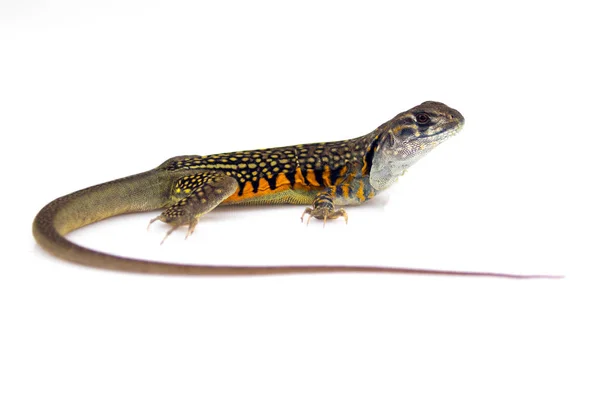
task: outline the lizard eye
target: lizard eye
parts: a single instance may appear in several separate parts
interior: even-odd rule
[[[418,113],[415,115],[416,121],[417,123],[421,125],[426,124],[430,122],[430,118],[428,114],[424,113]]]

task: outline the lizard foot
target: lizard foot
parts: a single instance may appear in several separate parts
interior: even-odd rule
[[[323,224],[323,228],[328,219],[335,219],[342,216],[347,224],[348,222],[348,217],[347,212],[343,209],[339,209],[332,211],[334,212],[321,213],[320,210],[311,208],[312,207],[307,207],[302,214],[301,221],[303,222],[304,215],[309,214],[306,223],[307,226],[312,217],[319,219],[323,219],[324,223]]]
[[[178,200],[164,211],[161,215],[151,220],[148,227],[156,221],[162,221],[173,226],[167,233],[161,242],[161,245],[173,231],[183,226],[188,226],[186,239],[193,233],[198,222],[201,216],[209,212],[237,190],[238,186],[237,181],[233,178],[219,172],[207,171],[203,171],[192,175],[181,178],[175,185],[173,191],[173,197]]]
[[[151,219],[148,225],[148,230],[153,223],[159,220],[163,222],[171,223],[172,227],[167,232],[160,244],[162,245],[165,241],[174,231],[183,226],[187,225],[188,229],[185,238],[186,239],[193,233],[198,222],[200,217],[195,218],[188,222],[178,223],[168,222],[162,213],[161,215],[152,219]]]
[[[303,216],[308,215],[306,223],[307,225],[312,217],[319,219],[324,219],[323,228],[328,219],[335,219],[339,217],[343,217],[347,225],[348,219],[347,212],[343,209],[335,209],[331,193],[329,191],[318,195],[313,202],[313,207],[307,207],[301,215],[301,222],[305,221]]]

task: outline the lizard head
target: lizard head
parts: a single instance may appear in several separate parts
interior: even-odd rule
[[[458,111],[438,102],[428,101],[400,114],[378,128],[379,136],[379,143],[374,153],[372,166],[370,174],[370,183],[375,189],[382,190],[390,185],[412,165],[439,144],[459,132],[464,123],[464,118]]]

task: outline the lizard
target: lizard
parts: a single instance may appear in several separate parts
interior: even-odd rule
[[[164,238],[176,229],[187,226],[187,237],[192,234],[201,217],[219,205],[249,204],[254,205],[287,204],[309,205],[300,217],[321,219],[325,222],[342,217],[347,223],[348,215],[342,206],[362,204],[388,188],[411,166],[438,145],[459,132],[465,123],[461,113],[439,102],[427,101],[397,115],[366,135],[347,140],[199,156],[195,155],[173,157],[151,170],[94,186],[57,198],[41,209],[33,221],[33,235],[41,247],[57,257],[76,263],[100,268],[143,273],[186,275],[257,275],[310,272],[388,272],[526,277],[521,275],[366,266],[266,266],[262,267],[176,264],[121,257],[89,249],[68,240],[66,236],[69,232],[97,221],[120,214],[165,209],[149,222],[161,221],[172,226]]]

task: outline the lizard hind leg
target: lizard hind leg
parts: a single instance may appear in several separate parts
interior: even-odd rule
[[[181,178],[175,184],[173,190],[173,197],[178,200],[159,215],[151,220],[149,225],[156,221],[161,221],[173,225],[167,233],[161,243],[162,244],[170,234],[180,227],[188,225],[188,229],[186,235],[186,239],[193,233],[200,217],[209,212],[230,196],[238,189],[238,185],[235,179],[220,172],[215,171],[201,172]]]

